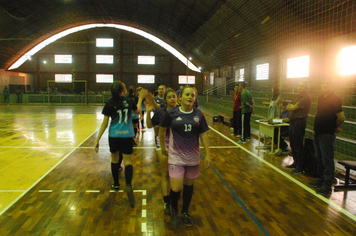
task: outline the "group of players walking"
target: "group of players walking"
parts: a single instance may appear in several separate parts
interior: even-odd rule
[[[163,84],[158,87],[158,95],[155,97],[145,89],[140,89],[135,97],[133,85],[129,87],[129,96],[125,96],[127,92],[125,84],[116,80],[110,87],[112,96],[105,105],[102,112],[104,118],[94,145],[95,151],[99,152],[99,142],[108,125],[109,142],[111,157],[111,169],[114,182],[111,187],[116,190],[120,190],[119,177],[122,159],[124,161],[126,185],[125,189],[130,205],[134,206],[135,202],[132,185],[133,167],[131,158],[134,144],[133,140],[136,136],[138,125],[138,118],[144,107],[147,113],[146,120],[148,129],[154,127],[156,140],[156,151],[160,163],[161,185],[164,203],[163,208],[164,213],[171,216],[170,221],[173,227],[177,227],[179,221],[178,212],[178,201],[183,190],[183,207],[181,215],[183,221],[186,226],[192,226],[192,221],[188,210],[193,194],[193,187],[196,179],[199,175],[200,154],[199,145],[199,137],[205,150],[205,168],[209,167],[211,160],[207,132],[209,128],[202,112],[193,106],[197,96],[195,88],[187,86],[180,89],[179,95],[172,89],[167,89]],[[151,112],[155,113],[151,119]],[[110,127],[109,121],[111,117]]]

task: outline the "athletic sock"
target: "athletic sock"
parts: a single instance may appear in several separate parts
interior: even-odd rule
[[[119,173],[119,167],[120,167],[118,163],[112,163],[111,161],[111,167],[112,175],[114,180],[114,184],[116,185],[119,184],[119,177],[118,179]]]
[[[126,185],[130,185],[131,186],[132,179],[133,173],[133,169],[132,165],[129,165],[125,166],[125,173]]]
[[[170,196],[168,195],[169,196],[164,196],[164,203],[170,204]]]
[[[174,192],[171,188],[170,193],[171,207],[176,210],[178,209],[178,203],[180,196],[180,192],[182,191],[176,192]]]
[[[183,192],[183,206],[182,213],[184,212],[188,213],[188,208],[189,208],[193,193],[193,186],[195,185],[187,186],[189,185],[184,185]]]

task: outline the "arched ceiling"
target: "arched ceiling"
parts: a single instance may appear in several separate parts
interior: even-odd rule
[[[28,45],[41,41],[46,38],[66,29],[84,24],[97,23],[113,23],[131,26],[148,32],[160,38],[171,45],[184,54],[186,53],[187,42],[187,38],[193,34],[203,25],[225,4],[226,0],[206,0],[202,1],[192,0],[80,0],[6,0],[2,0],[0,7],[0,68],[5,69],[9,68],[9,63],[22,54],[25,47],[28,51]]]
[[[350,0],[235,0],[0,0],[0,69],[7,69],[12,63],[33,46],[51,36],[69,28],[92,23],[121,24],[137,28],[156,36],[172,46],[185,55],[193,57],[192,62],[198,66],[202,66],[203,71],[230,65],[259,49],[263,45],[272,40],[276,42],[283,41],[283,33],[296,29],[295,33],[308,28],[320,19],[327,19],[328,14],[341,7],[351,7],[351,12],[355,6]],[[333,17],[339,17],[342,21],[344,16],[334,14]],[[297,27],[301,22],[304,24],[302,29]]]

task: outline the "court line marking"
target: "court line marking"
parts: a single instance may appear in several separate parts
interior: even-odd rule
[[[20,199],[35,186],[44,178],[54,169],[59,165],[73,153],[79,147],[90,138],[98,131],[96,129],[92,134],[88,136],[85,140],[78,145],[77,148],[74,148],[64,157],[55,165],[48,171],[36,181],[27,189],[14,200],[0,212],[0,216],[5,212]]]
[[[209,128],[223,137],[232,142],[243,150],[262,162],[277,172],[296,184],[316,197],[323,201],[354,221],[356,221],[356,216],[351,213],[345,209],[339,206],[332,202],[328,199],[321,195],[317,194],[316,194],[315,190],[310,188],[301,182],[294,178],[289,174],[276,167],[272,164],[257,155],[239,144],[235,143],[234,141],[218,131],[213,128],[209,126]]]
[[[9,192],[23,192],[27,190],[0,190],[0,192],[6,192],[4,193]]]
[[[270,235],[267,231],[259,221],[254,215],[243,202],[231,188],[227,183],[221,176],[213,166],[211,165],[210,167],[215,173],[222,182],[228,189],[235,199],[245,211],[255,223],[266,236],[268,236]],[[205,161],[205,156],[201,153],[200,154]]]
[[[71,149],[76,147],[43,147],[39,146],[23,147],[4,146],[0,146],[0,148],[15,149]],[[210,146],[209,148],[217,149],[220,148],[222,149],[227,148],[241,148],[238,146]],[[154,147],[133,147],[133,149],[156,149],[155,145]],[[94,149],[94,147],[78,147],[75,149]],[[100,149],[109,149],[109,147],[100,147]],[[204,148],[202,145],[200,148]]]

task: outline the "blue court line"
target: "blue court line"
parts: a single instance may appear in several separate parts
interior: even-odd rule
[[[261,230],[266,236],[270,236],[270,235],[267,231],[253,214],[243,202],[231,188],[226,182],[212,165],[210,165],[210,167],[215,173],[218,177],[228,189],[235,199],[248,214],[255,223]],[[205,156],[201,153],[200,154],[205,161]]]

